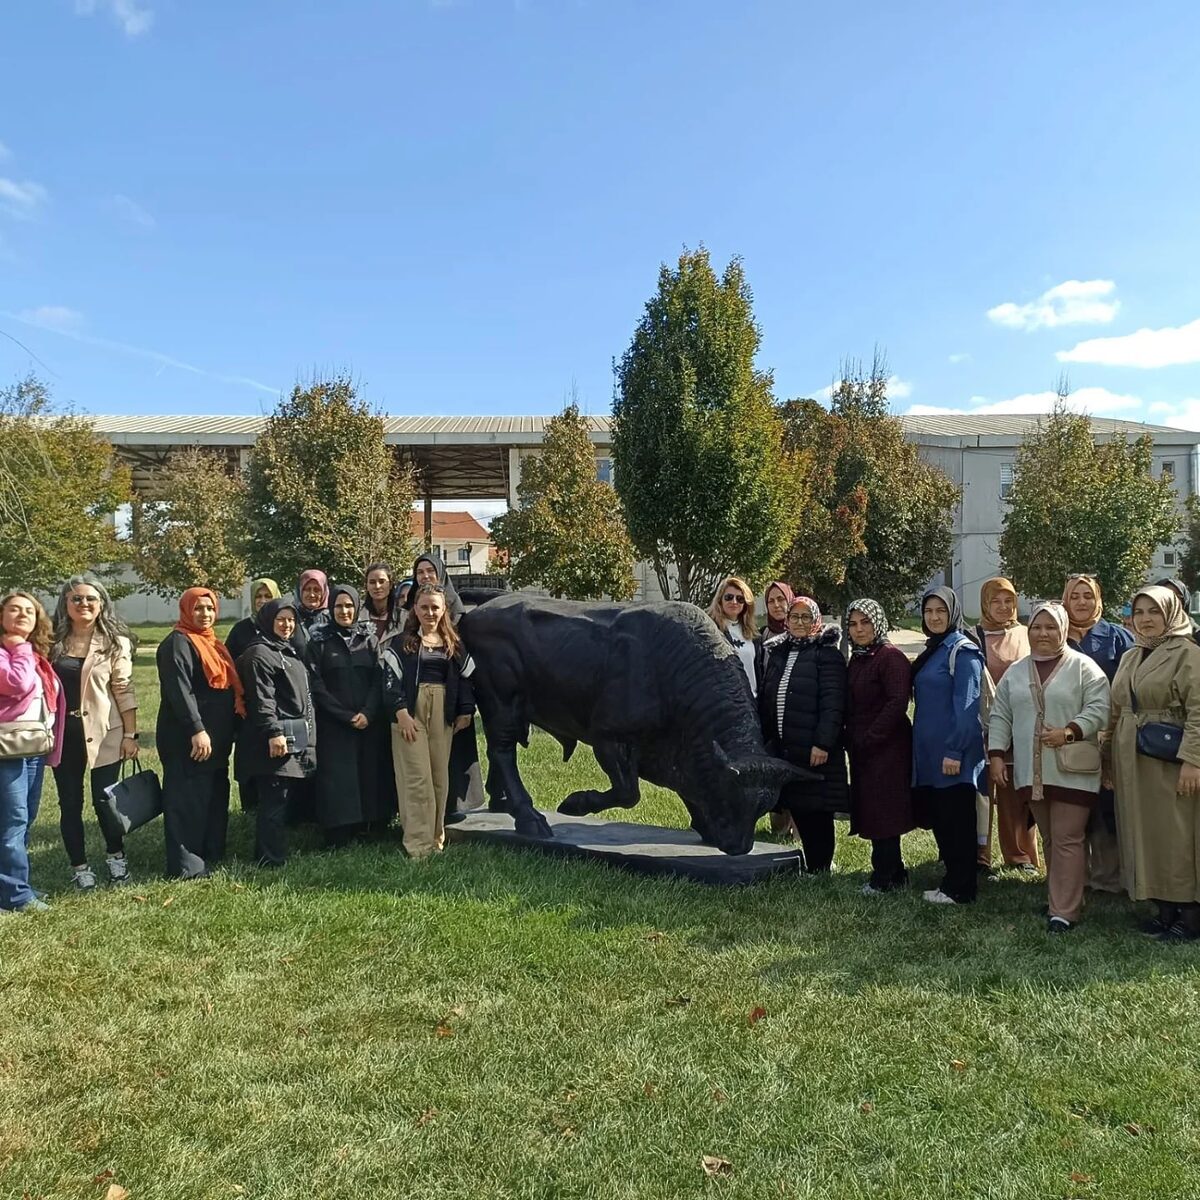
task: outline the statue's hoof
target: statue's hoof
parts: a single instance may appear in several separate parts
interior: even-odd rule
[[[542,839],[549,839],[553,837],[553,832],[548,821],[541,813],[534,811],[517,816],[515,820],[515,832],[521,836]]]
[[[582,790],[571,793],[565,797],[559,805],[557,811],[562,814],[574,816],[585,816],[594,814],[598,809],[598,802],[602,799],[597,792],[590,790]]]

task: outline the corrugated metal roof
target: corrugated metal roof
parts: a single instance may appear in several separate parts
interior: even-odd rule
[[[944,415],[902,415],[900,419],[906,432],[911,435],[941,436],[945,437],[1004,436],[1021,437],[1046,418],[1046,414],[966,414],[948,413]],[[1090,421],[1094,431],[1099,434],[1130,433],[1162,433],[1179,434],[1188,432],[1175,428],[1093,416]]]

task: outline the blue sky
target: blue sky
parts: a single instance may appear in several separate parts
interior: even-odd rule
[[[609,409],[613,359],[624,351],[663,261],[703,241],[718,263],[742,255],[764,334],[759,364],[774,370],[779,397],[818,394],[845,356],[887,350],[896,409],[1039,410],[1063,370],[1093,413],[1200,426],[1200,80],[1200,4],[1124,0],[822,4],[780,0],[6,0],[0,22],[0,330],[24,346],[0,337],[0,383],[35,369],[62,399],[92,412],[258,412],[314,371],[351,370],[371,400],[394,414],[555,412],[573,387],[592,413]]]

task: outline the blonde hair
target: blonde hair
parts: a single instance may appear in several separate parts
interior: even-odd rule
[[[720,630],[724,631],[727,621],[721,605],[722,597],[727,589],[737,589],[745,600],[738,624],[746,640],[752,640],[756,635],[757,631],[754,612],[755,606],[755,596],[747,583],[742,578],[730,576],[724,579],[715,592],[708,610],[709,615]]]
[[[7,592],[0,600],[0,614],[12,599],[21,598],[31,602],[35,612],[35,627],[27,639],[37,653],[48,658],[52,637],[52,626],[46,610],[37,598],[26,591],[15,589]]]
[[[447,655],[452,658],[456,656],[461,646],[461,640],[450,618],[446,590],[441,584],[425,584],[417,587],[412,607],[407,617],[404,629],[403,647],[406,653],[417,653],[421,647],[420,622],[416,612],[416,606],[422,596],[429,595],[441,596],[443,607],[436,629],[443,642]]]

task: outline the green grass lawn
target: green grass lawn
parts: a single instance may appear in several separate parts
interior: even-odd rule
[[[865,845],[839,831],[838,873],[824,882],[781,879],[742,891],[646,880],[590,865],[478,846],[455,846],[434,862],[409,863],[392,847],[302,852],[277,875],[246,867],[252,837],[244,816],[231,818],[233,863],[206,882],[164,883],[159,824],[131,838],[132,888],[70,895],[50,782],[32,844],[35,884],[51,892],[52,913],[0,920],[0,1198],[43,1200],[102,1199],[115,1182],[134,1200],[645,1197],[1195,1197],[1200,1194],[1200,952],[1147,942],[1131,932],[1129,905],[1111,897],[1093,901],[1079,932],[1053,941],[1042,930],[1043,886],[1016,877],[989,884],[974,909],[935,909],[919,900],[938,875],[927,836],[906,838],[915,889],[900,898],[864,899]],[[565,767],[546,737],[525,756],[527,779],[545,807],[597,770],[584,749]],[[144,730],[153,731],[153,649],[145,630],[138,670]],[[682,824],[682,805],[651,788],[635,819]],[[104,850],[93,821],[88,830],[94,864]],[[703,1155],[732,1164],[706,1175]]]

